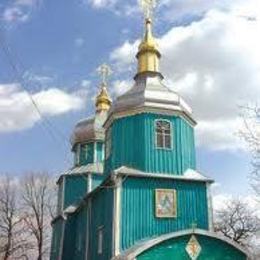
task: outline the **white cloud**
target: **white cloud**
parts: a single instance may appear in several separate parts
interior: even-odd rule
[[[20,90],[18,84],[2,84],[0,87],[0,132],[7,132],[16,131],[29,128],[34,126],[41,119],[28,96],[24,91]],[[44,116],[55,116],[63,114],[71,111],[75,111],[80,109],[84,107],[85,101],[84,103],[85,97],[84,95],[78,95],[78,93],[68,93],[59,89],[55,88],[52,88],[32,94],[32,98],[38,106],[39,109]]]
[[[83,38],[79,37],[75,39],[74,43],[77,48],[81,48],[85,43],[85,40]]]
[[[260,99],[260,29],[260,13],[258,8],[258,1],[251,0],[244,3],[237,1],[230,3],[228,11],[209,10],[201,20],[186,26],[175,27],[171,29],[159,39],[162,55],[161,70],[166,77],[169,87],[180,92],[193,108],[195,116],[199,123],[197,130],[199,139],[198,145],[213,149],[233,149],[242,148],[236,135],[240,126],[240,121],[238,120],[239,110],[238,106],[251,101],[256,102]],[[112,52],[111,59],[122,68],[129,68],[133,63],[133,57],[137,50],[137,41],[131,42],[127,41]]]
[[[117,0],[89,0],[88,2],[90,3],[92,7],[99,9],[100,8],[106,8],[114,6],[117,2]]]
[[[3,14],[3,19],[4,21],[9,23],[18,21],[21,22],[26,22],[28,20],[29,16],[28,14],[23,12],[19,7],[10,7],[5,10]]]
[[[128,81],[124,80],[120,81],[121,80],[116,80],[116,81],[112,83],[112,89],[111,93],[116,96],[117,96],[121,95],[127,91],[132,87],[133,83],[132,81]]]
[[[18,22],[22,23],[27,22],[32,14],[33,9],[38,6],[40,5],[42,0],[16,0],[7,5],[7,6],[4,10],[1,16],[1,19],[7,23],[14,23]]]

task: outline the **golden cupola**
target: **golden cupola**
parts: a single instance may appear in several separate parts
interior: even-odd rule
[[[96,112],[105,112],[109,110],[111,106],[112,102],[110,97],[109,96],[106,85],[104,82],[102,82],[101,87],[101,89],[99,93],[96,98],[96,104],[95,102],[96,108]]]
[[[99,93],[96,98],[96,112],[106,112],[110,109],[112,102],[107,90],[107,82],[108,78],[112,73],[111,67],[106,64],[102,64],[97,70],[100,75],[101,75],[102,79],[101,88]]]
[[[159,72],[159,62],[161,55],[158,49],[158,45],[155,38],[153,37],[152,30],[152,19],[150,18],[146,18],[145,21],[145,32],[144,37],[139,47],[136,57],[138,60],[138,75],[139,73],[150,72]]]

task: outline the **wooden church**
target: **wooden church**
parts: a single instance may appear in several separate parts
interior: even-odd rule
[[[51,260],[152,260],[172,259],[177,260],[248,260],[247,252],[237,244],[213,232],[212,208],[210,186],[213,181],[196,170],[194,131],[196,123],[189,106],[180,95],[165,86],[159,68],[160,52],[152,33],[152,19],[148,13],[145,20],[145,33],[137,54],[138,68],[133,87],[127,92],[112,102],[108,94],[106,77],[109,73],[109,68],[105,65],[101,67],[101,72],[104,77],[100,91],[96,98],[96,112],[93,117],[80,121],[76,126],[71,139],[75,162],[73,168],[60,176],[58,183],[58,197],[57,216],[52,222],[53,229],[51,253]]]

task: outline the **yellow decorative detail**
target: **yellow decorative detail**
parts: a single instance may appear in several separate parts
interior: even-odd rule
[[[105,84],[103,83],[102,83],[100,92],[99,93],[96,98],[96,112],[108,111],[110,109],[112,101],[111,100],[108,94],[108,92]]]

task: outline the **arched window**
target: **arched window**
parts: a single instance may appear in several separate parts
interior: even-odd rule
[[[165,149],[171,149],[172,147],[172,131],[171,124],[169,121],[165,120],[156,120],[155,123],[156,142],[156,148]]]

